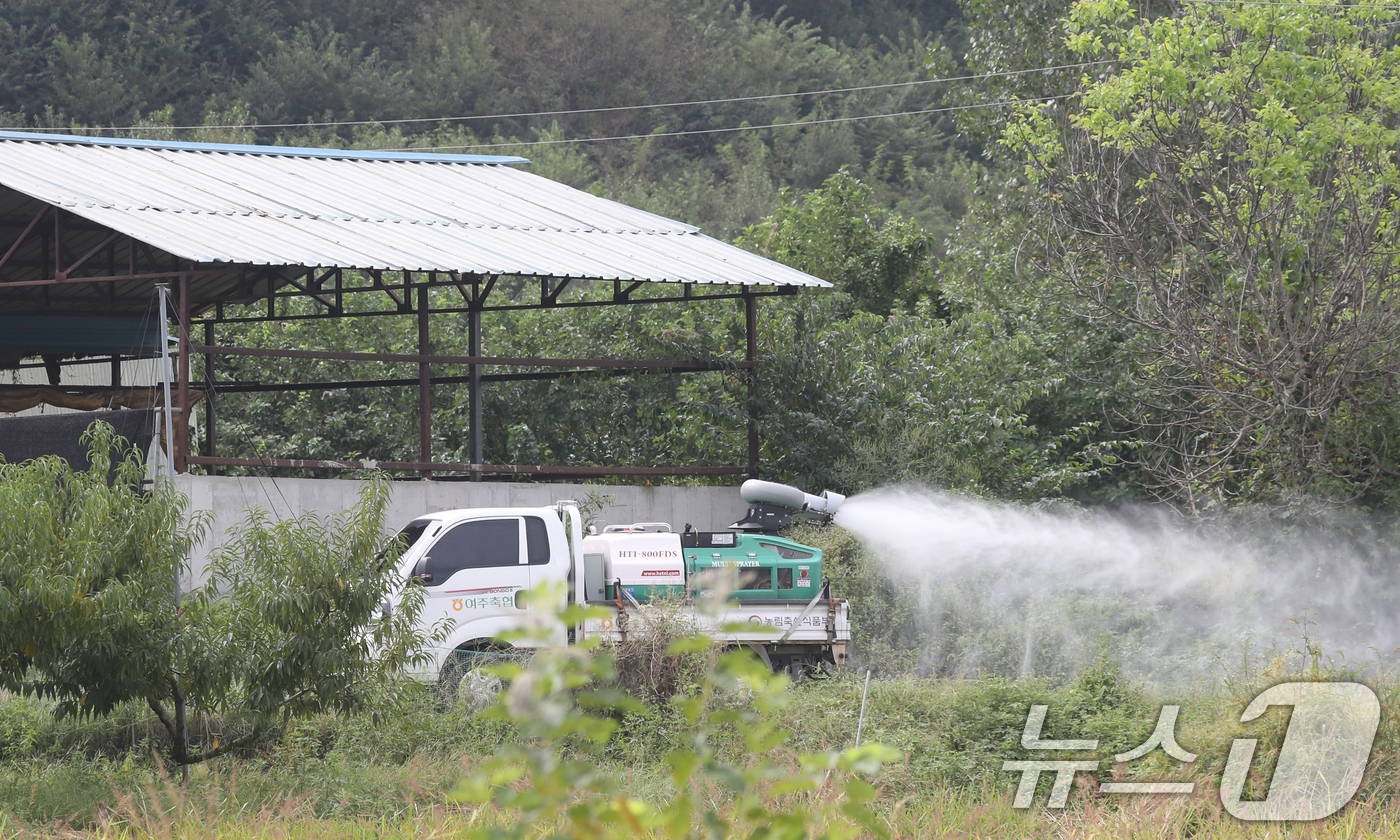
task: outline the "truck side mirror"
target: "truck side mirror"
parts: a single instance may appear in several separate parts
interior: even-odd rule
[[[420,584],[431,584],[433,581],[433,575],[429,568],[428,562],[429,558],[425,554],[415,565],[409,576],[410,581]]]

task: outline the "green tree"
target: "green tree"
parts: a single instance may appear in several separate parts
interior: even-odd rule
[[[851,298],[859,309],[878,315],[888,315],[897,303],[910,307],[921,301],[936,308],[939,303],[930,256],[934,244],[917,225],[877,205],[871,188],[845,170],[829,177],[821,189],[783,205],[768,222],[749,228],[738,243],[773,259],[829,281]]]
[[[424,115],[457,116],[479,112],[483,104],[489,105],[493,100],[492,89],[499,85],[498,75],[500,64],[495,58],[491,31],[464,8],[445,8],[429,11],[415,28],[415,43],[410,60],[416,97]]]
[[[1034,205],[1035,188],[1022,173],[989,173],[980,180],[977,198],[948,241],[947,255],[939,267],[940,288],[955,318],[974,317],[980,320],[979,340],[997,347],[998,368],[986,371],[992,381],[1045,383],[1045,387],[1027,389],[1021,410],[1042,441],[1061,440],[1064,454],[1102,449],[1105,456],[1133,444],[1132,424],[1119,422],[1130,383],[1125,380],[1121,332],[1099,320],[1082,317],[1060,291],[1058,284],[1024,253],[1025,242],[1032,241],[1037,222]],[[1082,501],[1104,502],[1142,495],[1140,476],[1117,456],[1104,459],[1114,464],[1113,469],[1100,469],[1067,491]],[[976,382],[979,390],[988,386],[975,378],[963,386]]]
[[[75,43],[60,34],[53,43],[55,54],[50,60],[50,71],[54,79],[54,94],[56,104],[79,121],[112,124],[131,118],[135,112],[135,102],[120,71],[109,58],[101,55],[100,43],[87,34]]]
[[[248,79],[238,87],[239,96],[248,103],[260,122],[281,123],[327,119],[392,119],[404,115],[409,99],[407,75],[383,59],[377,50],[365,51],[362,47],[350,45],[344,35],[318,25],[306,24],[286,38],[279,38],[276,47],[251,68]]]
[[[959,0],[966,51],[962,56],[969,72],[987,77],[952,90],[949,100],[961,106],[1068,95],[1077,89],[1079,80],[1087,72],[1078,68],[1047,72],[1037,68],[1059,67],[1080,61],[1064,44],[1062,22],[1074,0],[1022,0],[1012,3],[993,0]],[[989,156],[999,151],[994,142],[1015,108],[970,108],[957,113],[957,125],[966,139],[986,147]]]
[[[370,692],[399,686],[404,669],[422,662],[429,635],[416,628],[422,594],[409,586],[399,610],[381,617],[381,603],[405,585],[392,565],[375,555],[385,547],[379,530],[390,487],[385,479],[368,480],[356,509],[339,516],[274,522],[258,511],[215,553],[209,580],[188,594],[177,612],[175,577],[205,529],[206,519],[186,516],[187,501],[165,481],[143,490],[145,470],[139,452],[123,450],[110,427],[99,423],[89,433],[92,467],[75,472],[57,457],[0,466],[0,680],[6,688],[56,699],[58,714],[101,715],[130,700],[146,703],[171,738],[170,758],[178,764],[199,763],[255,741],[280,719],[323,709],[347,711],[361,707]],[[215,713],[227,720],[224,738],[194,745],[186,734],[189,715]]]
[[[816,26],[825,37],[854,43],[866,39],[894,39],[911,28],[921,25],[926,29],[940,29],[958,19],[960,10],[954,0],[808,0],[787,3],[782,0],[757,0],[750,4],[757,14],[772,17],[793,17]]]
[[[74,26],[72,19],[54,23],[55,36],[41,48],[49,67],[43,77],[50,83],[44,105],[53,106],[79,124],[120,125],[131,121],[143,111],[167,108],[180,111],[182,118],[193,117],[209,83],[209,69],[202,57],[198,15],[179,0],[124,0],[99,14],[96,31],[60,31]]]
[[[766,474],[805,487],[856,491],[891,482],[910,481],[974,493],[1026,499],[1060,494],[1092,474],[1093,458],[1081,450],[1086,429],[1072,426],[1055,435],[1036,428],[1024,412],[1028,401],[1052,393],[1061,383],[1036,364],[1027,337],[1008,336],[993,317],[977,313],[948,320],[923,313],[883,319],[862,311],[851,314],[847,300],[813,297],[767,308],[758,400]]]
[[[1093,0],[1076,5],[1069,24],[1073,50],[1121,63],[1121,72],[1087,88],[1073,108],[1030,113],[1008,130],[1005,142],[1024,159],[1036,186],[1032,211],[1039,224],[1040,267],[1069,297],[1078,313],[1119,334],[1129,363],[1126,416],[1142,438],[1141,459],[1159,491],[1195,509],[1239,498],[1273,498],[1304,492],[1336,500],[1368,495],[1382,501],[1394,488],[1396,409],[1392,388],[1400,371],[1400,329],[1393,312],[1400,285],[1400,228],[1393,209],[1400,198],[1399,132],[1393,116],[1400,107],[1400,59],[1390,27],[1397,13],[1387,6],[1192,6],[1175,17],[1142,22],[1123,0]]]

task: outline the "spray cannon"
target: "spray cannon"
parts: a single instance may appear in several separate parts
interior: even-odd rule
[[[751,505],[745,518],[729,527],[733,530],[765,532],[779,530],[794,519],[803,520],[829,522],[846,499],[844,495],[830,491],[824,491],[818,497],[792,486],[750,478],[740,488],[741,497]]]

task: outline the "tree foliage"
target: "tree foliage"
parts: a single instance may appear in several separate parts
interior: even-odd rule
[[[1007,337],[992,319],[974,314],[948,320],[929,314],[905,314],[886,319],[851,310],[851,302],[834,295],[769,308],[764,328],[765,344],[773,349],[763,356],[758,401],[765,467],[772,475],[801,486],[856,491],[895,481],[919,482],[974,493],[1026,499],[1063,493],[1091,475],[1097,462],[1081,450],[1086,429],[1075,427],[1056,435],[1037,428],[1024,411],[1030,400],[1053,393],[1061,384],[1030,364],[1026,338]]]
[[[252,68],[247,79],[239,88],[241,98],[262,121],[284,123],[338,116],[343,119],[369,118],[386,120],[404,116],[409,83],[404,73],[387,64],[375,49],[366,53],[363,47],[349,45],[341,34],[309,23],[297,29],[286,38],[278,38],[275,47]]]
[[[871,189],[844,169],[827,179],[822,188],[785,204],[764,224],[751,227],[738,242],[771,258],[836,284],[863,311],[887,316],[897,303],[911,309],[921,302],[935,309],[939,305],[931,261],[932,243],[926,233],[915,224],[877,205]]]
[[[1150,492],[1195,506],[1308,494],[1394,505],[1394,330],[1390,322],[1394,128],[1392,20],[1383,6],[1285,8],[1046,0],[1007,5],[979,0],[895,0],[731,3],[727,0],[524,0],[512,4],[467,0],[208,0],[0,0],[0,106],[11,124],[91,130],[105,124],[160,138],[386,148],[471,148],[527,155],[533,172],[688,223],[834,281],[838,293],[818,303],[766,301],[759,403],[770,476],[849,487],[906,477],[1009,493],[1074,491],[1096,500]],[[488,461],[578,465],[740,463],[746,452],[747,378],[735,369],[687,377],[627,375],[491,384],[484,395]],[[221,443],[232,451],[315,458],[416,459],[414,396],[410,392],[352,390],[220,396]],[[742,358],[742,313],[710,306],[488,315],[488,353],[679,358],[725,366]],[[219,327],[229,344],[414,352],[412,325],[387,321]],[[363,379],[364,368],[251,358],[219,363],[238,381]],[[466,461],[464,389],[436,388],[435,454]],[[437,353],[466,353],[463,324],[442,316],[433,325]],[[1083,482],[1091,453],[1106,445],[1134,457]],[[1043,109],[1015,117],[1004,100],[1035,100]],[[497,294],[521,295],[525,280],[503,277]],[[384,375],[412,378],[414,369],[385,365]],[[1008,143],[979,154],[1009,124]],[[578,282],[565,295],[607,294]]]
[[[132,697],[166,697],[171,690],[169,641],[178,634],[175,604],[176,576],[203,529],[200,519],[185,525],[183,502],[167,483],[143,493],[144,465],[131,453],[122,452],[112,428],[99,424],[91,434],[91,468],[75,472],[60,458],[46,458],[18,465],[0,464],[0,521],[5,532],[0,591],[0,677],[11,690],[19,688],[33,667],[39,678],[28,686],[39,694],[58,698],[62,714],[103,714]]]
[[[145,470],[138,452],[124,450],[109,425],[96,424],[90,432],[92,468],[76,472],[56,457],[0,467],[0,531],[6,535],[0,566],[0,678],[6,688],[55,699],[59,714],[104,715],[126,701],[148,704],[171,739],[170,758],[179,765],[204,761],[254,741],[280,719],[322,709],[349,711],[360,707],[371,692],[394,688],[405,668],[424,661],[423,647],[432,635],[416,627],[422,594],[410,586],[393,615],[380,616],[383,600],[406,584],[376,554],[384,549],[380,528],[390,486],[384,479],[369,480],[355,509],[339,516],[274,522],[254,511],[232,540],[215,551],[210,578],[176,601],[176,574],[183,575],[191,547],[204,535],[206,518],[186,515],[187,501],[165,481],[143,489]],[[225,738],[194,745],[186,735],[189,716],[214,713],[226,720]]]
[[[1400,370],[1400,332],[1393,311],[1400,275],[1395,255],[1400,233],[1395,214],[1400,178],[1396,160],[1397,54],[1387,25],[1395,13],[1382,7],[1191,7],[1177,16],[1136,23],[1126,2],[1095,0],[1077,5],[1071,18],[1073,49],[1122,63],[1118,75],[1089,87],[1073,110],[1030,114],[1006,134],[1039,186],[1032,203],[1042,223],[1040,267],[1078,300],[1078,312],[1120,333],[1131,360],[1128,418],[1141,436],[1143,460],[1160,490],[1197,508],[1217,501],[1304,492],[1343,500],[1382,487],[1393,473],[1394,381]]]

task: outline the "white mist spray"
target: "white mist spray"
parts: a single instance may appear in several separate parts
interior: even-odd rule
[[[837,515],[835,523],[856,534],[878,560],[896,591],[911,601],[918,639],[910,645],[920,670],[933,673],[1067,676],[1099,656],[1114,656],[1130,674],[1166,682],[1199,677],[1205,668],[1241,665],[1248,650],[1258,655],[1307,644],[1334,660],[1385,662],[1400,645],[1400,554],[1369,524],[1351,520],[1295,530],[1191,528],[1166,512],[1140,508],[1111,514],[1062,509],[1035,509],[910,488],[888,488],[851,497]]]

